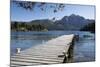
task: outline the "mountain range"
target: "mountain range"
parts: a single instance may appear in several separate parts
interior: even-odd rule
[[[93,22],[95,20],[91,19],[86,19],[83,17],[78,15],[72,14],[69,16],[64,16],[62,19],[54,21],[52,20],[47,19],[33,20],[29,22],[25,23],[27,24],[31,24],[30,25],[34,24],[35,25],[39,25],[37,24],[44,26],[49,30],[79,30],[86,25]]]

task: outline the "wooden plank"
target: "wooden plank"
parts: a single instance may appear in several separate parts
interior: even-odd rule
[[[41,60],[37,60],[33,59],[35,60],[31,59],[27,59],[15,58],[11,58],[12,61],[18,61],[22,62],[35,63],[42,63],[51,64],[56,63],[60,63],[62,62],[51,61],[47,60],[49,61],[46,60],[43,60],[39,59]]]
[[[52,59],[58,59],[59,58],[59,60],[61,60],[65,57],[58,57],[60,55],[64,55],[65,54],[54,55],[50,55],[52,54],[48,55],[39,54],[35,55],[37,54],[33,55],[29,55],[32,57],[36,57],[39,58],[39,57],[43,58]],[[27,55],[22,55],[25,56]]]
[[[19,65],[13,64],[15,65],[11,64],[10,67],[21,67],[21,65]],[[22,64],[22,66],[23,66],[23,65]]]
[[[56,58],[55,59],[53,58],[49,58],[37,57],[27,57],[23,56],[25,57],[21,56],[14,56],[10,58],[15,58],[28,59],[37,60],[41,60],[52,61],[57,62],[61,62],[61,60],[64,60],[62,59],[57,58],[59,59]]]
[[[17,56],[30,57],[34,57],[41,58],[39,57],[43,58],[47,58],[54,59],[58,59],[62,60],[62,57],[55,56],[47,55],[49,56],[45,55],[47,56],[39,55],[26,54],[27,55],[15,55]]]
[[[17,65],[18,66],[25,66],[36,65],[40,65],[40,63],[30,63],[18,61],[11,61],[11,66]]]

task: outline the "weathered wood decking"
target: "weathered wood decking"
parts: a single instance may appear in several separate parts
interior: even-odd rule
[[[13,56],[11,56],[11,66],[19,67],[20,66],[34,65],[49,64],[56,64],[61,63],[68,62],[69,59],[68,58],[72,57],[73,43],[74,35],[72,34],[70,35],[64,35],[57,38],[56,38],[44,43],[43,44],[38,46],[32,47],[23,51],[22,50],[20,54],[17,54]]]

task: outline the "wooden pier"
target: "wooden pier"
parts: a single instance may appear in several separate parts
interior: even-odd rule
[[[64,35],[51,40],[49,40],[49,41],[37,46],[33,47],[30,48],[20,52],[21,53],[14,54],[16,55],[11,56],[11,67],[15,67],[26,66],[38,65],[49,64],[56,64],[63,63],[72,62],[73,54],[74,39],[74,35],[72,34],[70,35]]]

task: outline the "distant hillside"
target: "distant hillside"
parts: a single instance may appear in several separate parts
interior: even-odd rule
[[[80,31],[89,31],[93,33],[95,33],[95,22],[96,21],[92,22],[86,25],[82,28],[81,27]]]
[[[62,26],[63,29],[68,30],[80,30],[80,28],[81,28],[85,25],[86,25],[92,21],[94,20],[85,19],[84,17],[77,15],[73,14],[69,16],[65,16],[60,20],[55,22],[56,24]]]
[[[19,32],[21,28],[23,31],[24,29],[28,31],[29,29],[31,31],[31,28],[33,28],[35,29],[32,29],[33,31],[38,29],[39,30],[46,29],[51,30],[79,30],[85,26],[86,25],[94,21],[94,20],[85,19],[84,17],[77,15],[73,14],[69,16],[65,16],[60,20],[53,21],[48,19],[34,20],[33,20],[29,22],[12,22],[12,26],[11,24],[12,28],[13,31],[14,29],[17,30],[14,28],[14,24],[16,28],[16,23],[18,27],[19,25],[18,30]],[[39,29],[38,28],[39,26]]]

